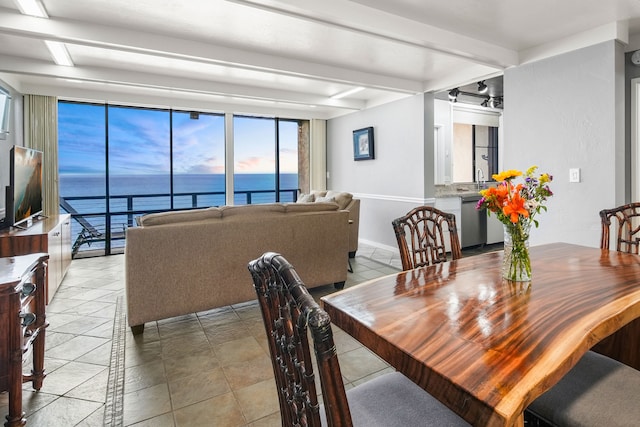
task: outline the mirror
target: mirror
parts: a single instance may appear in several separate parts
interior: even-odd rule
[[[500,129],[502,110],[494,110],[468,105],[454,104],[441,100],[435,100],[434,123],[434,173],[435,184],[446,185],[454,183],[476,183],[479,177],[482,182],[489,182],[493,174],[498,173],[500,166],[499,156],[501,143],[501,133]]]
[[[479,178],[485,182],[491,181],[491,175],[497,173],[501,168],[499,154],[502,150],[502,133],[500,129],[504,105],[503,86],[503,75],[476,82],[472,82],[459,86],[457,98],[452,102],[449,96],[450,89],[434,93],[434,181],[436,185],[459,183],[476,183]],[[489,108],[491,98],[501,100],[500,105]],[[480,91],[481,83],[486,83],[487,91]]]
[[[452,164],[452,176],[453,182],[487,182],[492,180],[491,176],[498,173],[498,127],[463,123],[453,123],[453,148],[454,156]]]

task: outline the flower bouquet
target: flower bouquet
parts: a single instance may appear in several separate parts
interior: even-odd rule
[[[538,166],[532,166],[524,173],[524,183],[515,184],[515,179],[523,175],[520,170],[508,170],[492,176],[499,185],[480,191],[482,197],[477,204],[476,209],[486,208],[489,216],[493,212],[504,225],[505,232],[503,270],[503,278],[514,281],[531,281],[531,267],[528,249],[529,232],[532,224],[538,227],[538,221],[534,218],[542,210],[547,210],[543,203],[553,194],[548,184],[553,179],[551,175],[545,173],[538,176],[534,175]]]

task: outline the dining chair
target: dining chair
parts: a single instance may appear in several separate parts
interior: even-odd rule
[[[457,231],[455,215],[451,213],[447,213],[430,206],[420,206],[413,209],[403,216],[392,221],[393,227],[399,248],[403,271],[447,261],[447,252],[444,235],[445,229],[449,232],[451,257],[453,260],[461,258],[461,249]]]
[[[546,423],[559,426],[628,426],[637,425],[640,419],[640,406],[637,402],[637,395],[640,390],[640,372],[622,363],[593,351],[588,351],[568,373],[553,387],[534,401],[526,410]],[[616,251],[638,254],[638,243],[640,228],[637,224],[640,220],[640,203],[631,203],[611,209],[601,210],[601,249],[610,250],[611,228],[612,220],[617,225]]]
[[[600,247],[603,249],[609,249],[611,236],[610,232],[612,219],[616,218],[614,222],[617,226],[616,249],[618,251],[639,254],[640,226],[640,202],[634,202],[611,209],[600,210],[601,223],[602,229]]]
[[[578,362],[559,382],[529,405],[527,411],[543,421],[554,426],[613,427],[622,427],[637,426],[640,421],[640,406],[638,402],[638,394],[640,390],[640,372],[611,358],[589,350]]]
[[[398,372],[384,374],[345,391],[343,380],[332,333],[330,317],[319,305],[310,294],[295,270],[287,260],[278,253],[269,252],[248,264],[258,298],[265,326],[278,395],[282,426],[367,426],[470,426],[465,421],[428,393]],[[319,404],[311,353],[308,329],[313,343],[323,404]]]

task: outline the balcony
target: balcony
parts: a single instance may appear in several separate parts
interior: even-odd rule
[[[221,206],[225,204],[225,191],[207,192],[148,194],[111,195],[108,201],[106,196],[86,196],[60,197],[60,211],[71,214],[72,222],[72,250],[73,258],[118,254],[124,252],[126,233],[127,228],[136,226],[135,217],[150,213],[203,208],[213,206]],[[276,190],[246,190],[234,192],[234,205],[269,203],[276,202]],[[298,189],[280,189],[278,201],[284,203],[297,201]],[[173,195],[173,207],[171,202]]]

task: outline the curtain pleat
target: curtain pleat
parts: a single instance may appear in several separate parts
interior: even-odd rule
[[[57,97],[34,95],[24,95],[24,131],[25,147],[32,148],[43,152],[43,214],[49,216],[53,216],[59,214],[59,190],[58,167],[58,135],[57,131],[58,111]]]
[[[326,148],[326,142],[327,138],[326,133],[326,120],[318,119],[311,119],[310,146],[310,190],[326,190],[327,186],[327,181],[326,173],[327,169]]]

